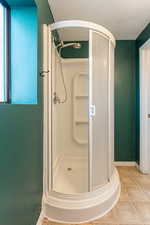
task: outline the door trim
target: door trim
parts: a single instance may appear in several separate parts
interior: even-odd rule
[[[149,140],[148,131],[148,113],[149,115],[148,109],[148,105],[147,101],[148,95],[148,82],[149,84],[148,78],[150,75],[150,39],[139,49],[140,63],[140,171],[144,173],[150,173],[150,155],[148,145],[148,138]]]
[[[88,175],[89,179],[88,178],[89,182],[89,191],[92,191],[93,184],[92,180],[93,176],[92,177],[93,172],[92,170],[93,162],[92,155],[93,157],[92,151],[93,153],[93,141],[92,134],[93,126],[92,128],[93,123],[92,122],[92,118],[90,114],[90,108],[92,104],[92,83],[93,85],[92,80],[92,72],[93,68],[92,51],[93,46],[92,45],[92,32],[94,31],[90,30],[89,31],[89,151],[88,149],[89,155],[89,167],[88,165],[89,171],[89,177]]]

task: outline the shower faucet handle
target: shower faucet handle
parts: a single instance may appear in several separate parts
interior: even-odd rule
[[[95,105],[90,105],[90,116],[93,117],[94,117],[96,113],[96,109]]]

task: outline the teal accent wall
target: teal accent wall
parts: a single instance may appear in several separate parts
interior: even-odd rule
[[[51,23],[53,20],[47,0],[36,0],[35,2],[37,6],[38,20],[38,70],[37,68],[38,73],[34,76],[38,78],[38,86],[37,90],[38,100],[37,105],[25,104],[10,104],[6,105],[2,104],[0,106],[0,116],[1,120],[0,125],[0,175],[1,179],[0,192],[0,198],[1,202],[0,209],[0,225],[35,225],[40,212],[43,187],[43,158],[42,145],[43,147],[42,138],[42,78],[39,77],[39,73],[42,68],[42,31],[41,33],[42,24],[47,23]],[[20,7],[24,6],[30,0],[17,0],[17,6]],[[9,0],[10,6],[11,4],[11,0]]]
[[[139,59],[139,49],[150,37],[150,23],[149,23],[137,38],[136,41],[136,46],[137,50],[136,55],[137,66],[136,67],[136,119],[137,117],[136,124],[136,160],[139,164],[140,156],[140,90],[139,75],[139,66],[140,68]]]
[[[136,41],[129,41],[121,40],[116,42],[115,57],[115,161],[135,161],[136,157],[136,119],[135,115],[136,105],[136,82],[135,84],[136,76]]]
[[[12,7],[11,10],[11,104],[37,104],[37,22],[38,24],[37,17],[37,11],[36,7]]]

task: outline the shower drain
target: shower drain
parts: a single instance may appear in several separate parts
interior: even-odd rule
[[[72,168],[68,167],[70,168],[67,168],[68,171],[72,171]]]

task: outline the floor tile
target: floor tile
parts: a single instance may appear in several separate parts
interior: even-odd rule
[[[149,201],[149,199],[145,193],[140,186],[136,185],[127,185],[126,187],[127,193],[129,197],[130,200],[133,201],[143,201],[141,202],[145,201]]]
[[[128,196],[127,188],[126,187],[122,185],[121,189],[120,200],[121,201],[130,201],[129,194]]]
[[[42,225],[65,225],[65,224],[53,222],[48,220],[49,219],[45,219],[44,218],[43,223]],[[67,225],[67,224],[66,223],[66,225]]]
[[[150,184],[141,184],[140,186],[141,188],[147,196],[147,197],[150,201]]]
[[[123,223],[129,224],[134,223],[132,224],[140,223],[140,222],[137,211],[136,210],[134,206],[131,202],[127,201],[120,201],[115,208],[118,221],[119,224],[125,224]]]
[[[145,176],[140,175],[135,177],[134,178],[136,183],[140,185],[147,184],[149,184],[150,186],[150,176],[148,175],[143,175]]]
[[[137,184],[136,180],[129,176],[122,176],[121,175],[120,180],[123,186],[124,185],[137,185]]]
[[[138,202],[134,203],[134,204],[140,218],[141,222],[145,224],[150,224],[150,203],[144,202]]]
[[[114,209],[111,210],[111,211],[101,218],[94,221],[92,222],[95,224],[108,224],[106,223],[116,224],[117,222],[117,216]]]

